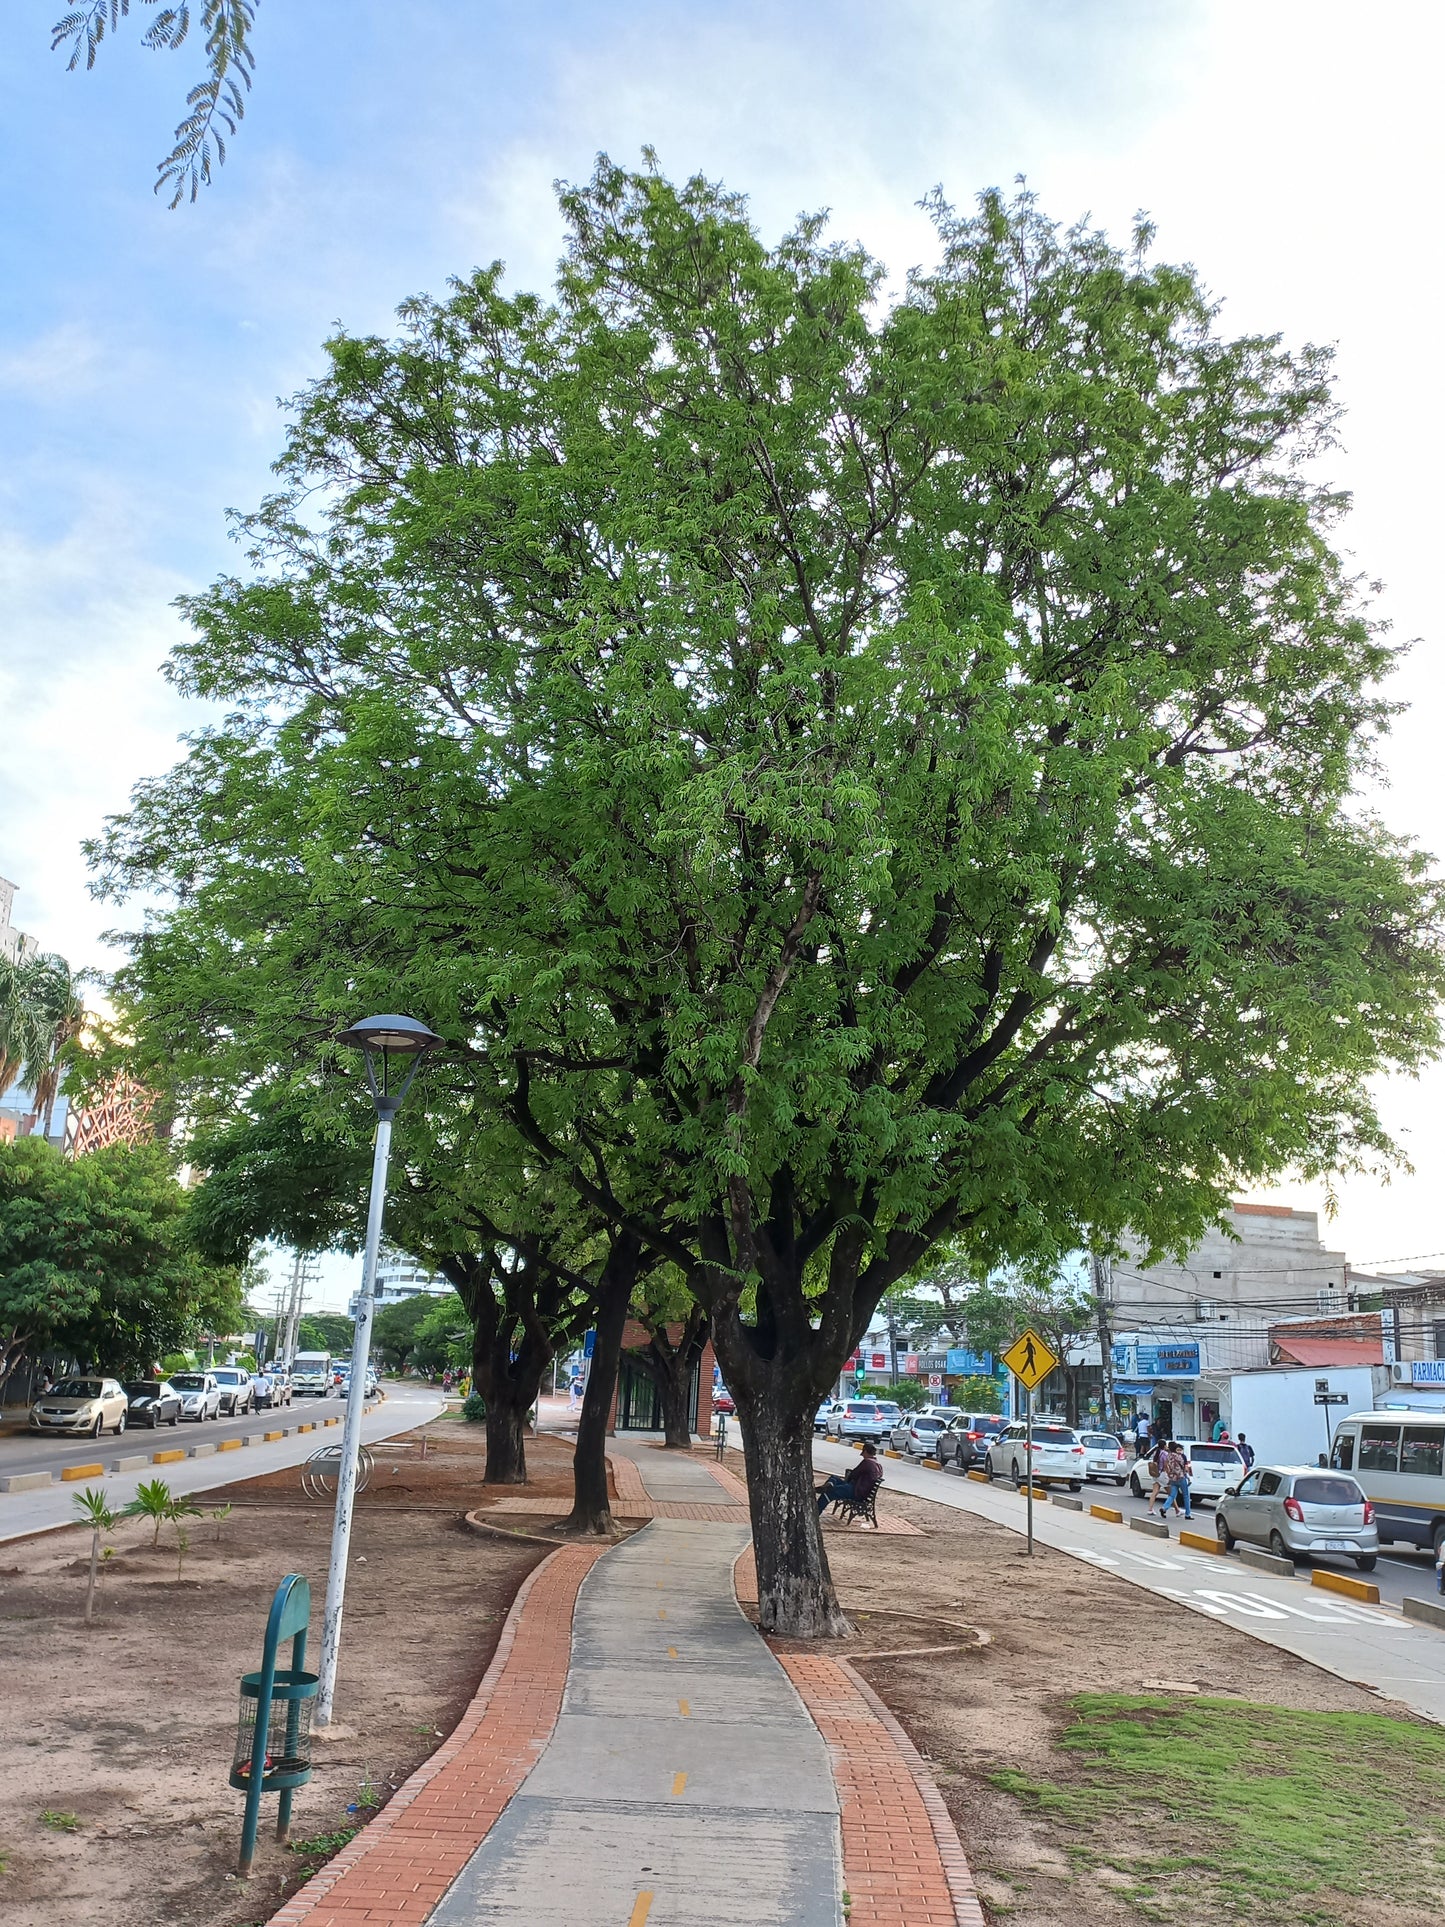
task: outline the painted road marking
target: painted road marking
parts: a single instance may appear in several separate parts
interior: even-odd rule
[[[688,1776],[686,1772],[680,1771],[674,1775],[672,1787],[672,1797],[680,1797],[684,1790]]]
[[[651,1908],[654,1896],[653,1890],[642,1890],[637,1896],[628,1923],[628,1927],[645,1927]]]
[[[679,1699],[678,1703],[680,1715],[685,1718],[690,1716],[690,1707],[689,1702],[685,1699]]]
[[[1292,1601],[1270,1600],[1259,1595],[1239,1593],[1216,1588],[1186,1590],[1174,1587],[1159,1587],[1160,1591],[1187,1603],[1194,1604],[1213,1616],[1226,1617],[1233,1613],[1248,1619],[1270,1619],[1283,1622],[1295,1617],[1337,1627],[1351,1623],[1386,1624],[1401,1630],[1407,1629],[1405,1623],[1384,1612],[1369,1607],[1311,1599],[1311,1610]]]

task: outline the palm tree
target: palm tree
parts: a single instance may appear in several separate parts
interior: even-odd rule
[[[86,1015],[76,979],[65,960],[55,954],[42,954],[15,963],[0,958],[0,1096],[23,1075],[32,1090],[33,1105],[27,1124],[32,1131],[43,1116],[43,1134],[49,1136],[67,1046],[80,1034]]]

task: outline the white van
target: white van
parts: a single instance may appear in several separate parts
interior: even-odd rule
[[[1339,1421],[1330,1461],[1335,1469],[1352,1473],[1373,1506],[1380,1542],[1398,1540],[1438,1551],[1445,1539],[1445,1413],[1396,1409],[1355,1413]]]
[[[333,1364],[329,1352],[302,1352],[296,1353],[291,1362],[291,1381],[294,1395],[299,1398],[305,1396],[329,1397],[332,1389]]]

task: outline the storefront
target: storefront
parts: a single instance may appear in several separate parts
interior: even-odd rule
[[[1199,1387],[1200,1349],[1198,1342],[1149,1342],[1128,1341],[1114,1344],[1111,1353],[1115,1382],[1115,1394],[1121,1415],[1135,1422],[1142,1413],[1160,1430],[1187,1438],[1207,1439],[1205,1412],[1211,1429],[1219,1411],[1217,1390]]]

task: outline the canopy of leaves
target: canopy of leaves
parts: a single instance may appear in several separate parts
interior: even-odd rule
[[[193,600],[177,680],[231,710],[168,779],[144,787],[97,855],[113,888],[170,886],[175,906],[140,936],[123,984],[147,1051],[206,1106],[246,1075],[303,1082],[319,1107],[318,1044],[363,1005],[416,1010],[453,1041],[450,1174],[531,1155],[603,1221],[630,1225],[705,1298],[730,1384],[745,1395],[789,1372],[795,1416],[827,1386],[881,1298],[947,1235],[974,1268],[1139,1235],[1155,1248],[1190,1241],[1236,1188],[1292,1166],[1318,1172],[1389,1155],[1367,1081],[1434,1050],[1441,967],[1438,896],[1421,859],[1362,811],[1353,785],[1386,710],[1375,689],[1391,658],[1331,543],[1344,502],[1313,479],[1332,438],[1328,356],[1262,336],[1227,339],[1192,273],[1048,222],[1031,199],[985,195],[972,215],[932,202],[940,259],[887,304],[880,266],[809,219],[769,248],[731,193],[603,164],[562,202],[571,234],[554,299],[506,293],[496,266],[404,309],[399,340],[341,338],[293,417],[278,496],[250,521],[253,573]],[[461,1129],[472,1105],[516,1134]]]
[[[343,1314],[313,1313],[303,1315],[298,1322],[297,1350],[328,1351],[339,1357],[349,1355],[354,1345],[355,1328],[353,1319]]]
[[[50,1347],[117,1375],[144,1368],[202,1333],[235,1330],[241,1315],[239,1276],[233,1268],[213,1266],[199,1257],[190,1239],[186,1198],[161,1147],[115,1147],[72,1160],[33,1136],[0,1146],[0,1367],[7,1373],[21,1357]]]

